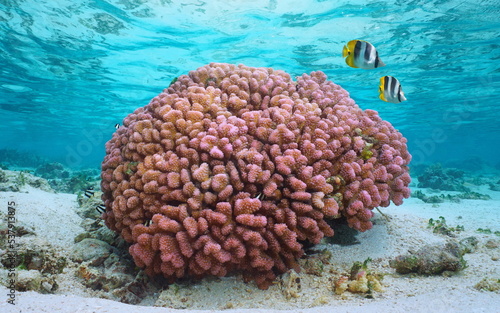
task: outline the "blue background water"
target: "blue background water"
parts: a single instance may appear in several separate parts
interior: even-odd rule
[[[276,0],[234,1],[107,0],[0,0],[0,135],[0,147],[25,151],[57,160],[71,167],[99,167],[104,155],[104,144],[115,130],[113,126],[138,107],[144,106],[176,77],[210,62],[242,63],[249,66],[282,69],[294,76],[318,70],[324,71],[331,80],[345,88],[362,108],[376,110],[407,137],[414,164],[479,157],[489,165],[500,163],[500,108],[498,98],[500,90],[500,0],[377,1]],[[374,44],[386,66],[375,70],[354,69],[347,66],[341,56],[342,46],[351,39],[364,39]],[[378,80],[383,75],[392,75],[400,80],[408,100],[400,104],[387,103],[378,99]]]

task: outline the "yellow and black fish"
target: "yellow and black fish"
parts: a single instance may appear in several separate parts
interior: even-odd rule
[[[92,197],[94,194],[94,189],[91,185],[91,187],[89,187],[85,190],[84,195],[88,198]]]
[[[350,40],[343,48],[343,57],[346,57],[345,61],[349,66],[354,68],[371,69],[381,67],[385,65],[379,57],[377,51],[373,45],[366,41],[360,40]]]
[[[400,82],[395,78],[391,76],[385,76],[380,78],[379,94],[379,98],[384,101],[392,103],[399,103],[403,101],[407,100],[402,90]]]

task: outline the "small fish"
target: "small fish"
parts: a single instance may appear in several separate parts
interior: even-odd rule
[[[395,78],[391,76],[385,76],[380,78],[379,94],[379,98],[384,101],[392,103],[399,103],[403,101],[407,100],[402,90],[400,82]]]
[[[97,212],[102,214],[103,213],[105,212],[105,206],[102,204],[98,205],[95,208]]]
[[[178,79],[178,77],[174,77],[176,78],[173,78],[169,85],[169,87],[173,85]]]
[[[94,194],[94,189],[91,185],[91,187],[88,187],[85,191],[84,195],[88,198],[92,197]]]
[[[118,122],[116,125],[115,123],[115,129],[119,129],[120,125]]]
[[[151,225],[152,221],[150,220],[148,220],[144,222],[144,226],[149,227]]]
[[[366,41],[360,40],[351,40],[343,47],[343,51],[342,53],[343,57],[346,57],[345,61],[350,67],[357,68],[368,69],[372,69],[385,66],[385,65],[379,57],[377,51],[373,45]]]

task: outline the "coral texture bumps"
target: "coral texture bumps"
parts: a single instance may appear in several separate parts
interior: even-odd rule
[[[329,81],[323,72],[304,74],[295,81],[284,71],[218,63],[212,63],[180,77],[147,105],[128,115],[106,146],[106,155],[102,165],[102,188],[106,211],[103,215],[107,226],[118,233],[131,245],[129,250],[137,265],[151,275],[162,275],[172,281],[185,276],[199,278],[209,275],[223,276],[235,270],[264,289],[281,273],[298,266],[297,261],[303,254],[302,242],[319,243],[324,236],[334,236],[334,231],[328,223],[328,219],[345,218],[351,227],[364,232],[371,228],[372,209],[379,206],[389,206],[391,199],[397,206],[410,195],[408,167],[411,157],[407,150],[406,140],[389,122],[381,120],[376,111],[360,109],[341,87]]]

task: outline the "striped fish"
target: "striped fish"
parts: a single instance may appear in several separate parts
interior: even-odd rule
[[[118,123],[116,124],[115,125],[115,129],[118,130],[120,126],[120,124]]]
[[[91,187],[89,187],[85,190],[84,195],[88,198],[92,197],[94,194],[94,189],[91,185]]]
[[[399,103],[403,101],[407,100],[402,90],[400,82],[395,78],[391,76],[385,76],[380,78],[379,94],[379,98],[384,101],[392,103]]]
[[[102,213],[101,214],[105,212],[105,206],[102,204],[100,204],[95,207],[95,208],[98,213]]]
[[[343,57],[346,57],[345,61],[349,66],[354,68],[371,69],[381,67],[385,65],[379,57],[378,53],[373,45],[368,42],[361,40],[352,40],[347,43],[343,48]]]

